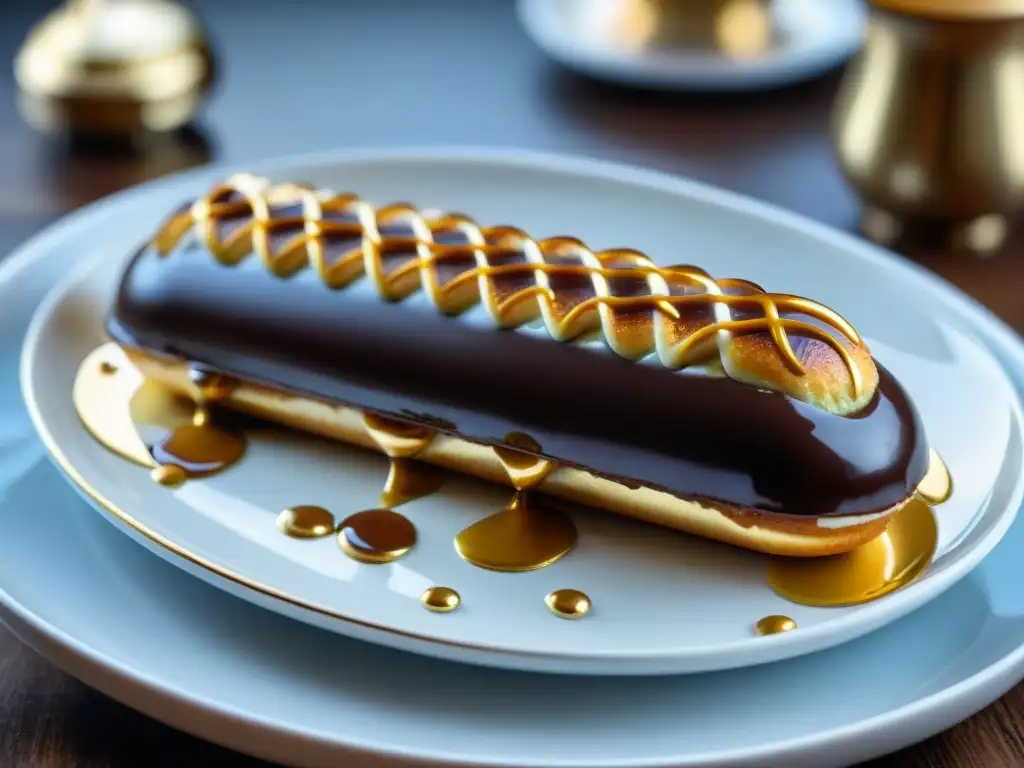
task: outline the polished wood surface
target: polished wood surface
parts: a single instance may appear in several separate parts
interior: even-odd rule
[[[679,173],[758,197],[847,231],[856,227],[860,205],[837,173],[828,138],[829,113],[838,80],[837,72],[788,90],[745,96],[658,96],[599,85],[568,75],[547,60],[519,30],[511,4],[502,0],[379,0],[373,2],[332,0],[209,0],[193,3],[208,25],[221,55],[222,79],[201,123],[184,135],[131,154],[105,147],[78,147],[37,137],[17,118],[9,66],[0,75],[0,255],[64,213],[126,186],[208,160],[242,161],[279,154],[353,146],[442,143],[510,146],[595,156]],[[42,768],[209,765],[254,767],[264,764],[201,742],[135,713],[68,677],[0,627],[0,766]],[[1024,686],[1019,686],[996,704],[948,732],[898,754],[870,763],[871,768],[1000,768],[1024,763]],[[907,255],[962,287],[1019,331],[1024,331],[1024,235],[1016,234],[1002,254],[985,261],[917,251]],[[8,62],[33,21],[55,3],[12,0],[0,5],[0,61]]]

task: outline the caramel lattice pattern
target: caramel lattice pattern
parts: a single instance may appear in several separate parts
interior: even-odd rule
[[[230,179],[168,221],[154,242],[160,253],[169,254],[184,236],[193,231],[220,262],[233,266],[254,253],[271,273],[284,278],[309,267],[333,290],[366,276],[384,300],[400,300],[421,289],[440,313],[458,313],[480,302],[499,327],[518,327],[539,314],[551,338],[565,342],[598,329],[613,350],[631,359],[656,353],[664,366],[675,369],[692,363],[710,346],[714,355],[735,336],[766,332],[789,370],[798,376],[805,373],[788,334],[820,340],[836,351],[849,371],[853,398],[861,397],[862,376],[841,336],[855,346],[863,343],[851,325],[829,307],[798,296],[766,293],[756,285],[740,279],[716,279],[694,266],[659,267],[643,254],[630,250],[592,251],[576,238],[560,237],[536,240],[514,227],[482,227],[461,214],[429,214],[403,203],[378,208],[354,195],[332,193],[301,184],[270,185],[266,180],[243,174]],[[652,342],[644,349],[624,349],[616,344],[623,314],[635,315],[649,309],[653,327]],[[577,301],[567,300],[567,291],[553,288],[552,282],[588,278],[593,295]],[[611,287],[617,280],[645,281],[646,294],[617,296]],[[438,270],[467,259],[473,264],[442,281]],[[781,313],[799,314],[817,320],[838,331],[836,336],[813,324]],[[409,254],[397,267],[385,268],[388,254]],[[494,263],[510,253],[518,254],[515,263]],[[694,311],[707,318],[694,327]]]

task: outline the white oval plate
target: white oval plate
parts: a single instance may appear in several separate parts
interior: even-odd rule
[[[866,16],[861,0],[775,0],[776,23],[787,35],[775,49],[750,59],[733,59],[720,55],[664,50],[648,50],[624,44],[616,35],[625,31],[617,20],[624,4],[639,0],[520,0],[518,6],[520,20],[525,30],[544,52],[565,67],[595,78],[632,86],[670,90],[711,91],[745,91],[783,86],[814,77],[838,65],[855,51],[860,43]]]
[[[975,713],[1015,684],[1024,672],[1024,522],[1017,523],[992,555],[958,585],[921,610],[872,635],[819,654],[747,670],[665,678],[558,677],[482,669],[423,658],[345,639],[263,611],[208,587],[145,552],[91,513],[48,463],[21,404],[15,375],[20,344],[32,310],[72,257],[75,242],[105,237],[120,219],[141,216],[167,185],[89,208],[30,243],[0,269],[0,435],[0,616],[20,637],[70,673],[111,696],[173,726],[236,749],[289,765],[388,768],[431,765],[533,768],[763,768],[829,768],[853,764],[917,742]],[[1012,371],[1017,389],[1024,390],[1024,350],[1011,332],[972,309],[985,338]]]
[[[540,236],[573,232],[596,247],[630,244],[667,263],[690,255],[716,274],[744,276],[772,288],[813,296],[840,309],[869,339],[878,358],[900,378],[918,403],[931,440],[952,470],[957,493],[939,509],[941,558],[917,584],[871,604],[822,610],[790,604],[767,589],[765,557],[596,512],[576,515],[580,538],[577,550],[549,568],[514,576],[477,569],[460,560],[451,543],[458,530],[503,505],[509,491],[465,478],[451,478],[442,492],[402,507],[419,529],[420,542],[407,558],[388,566],[359,565],[340,554],[334,540],[298,541],[281,536],[273,523],[279,510],[297,503],[323,504],[340,515],[373,505],[386,472],[384,458],[338,444],[273,432],[254,435],[246,460],[224,474],[171,491],[152,483],[147,472],[98,447],[78,421],[69,395],[78,363],[102,340],[101,325],[124,257],[181,198],[183,186],[156,186],[117,205],[139,207],[46,256],[80,267],[41,307],[28,335],[23,362],[23,388],[37,427],[61,468],[121,527],[154,551],[219,587],[283,614],[358,638],[450,659],[519,669],[588,674],[653,674],[710,670],[767,662],[829,647],[877,628],[930,600],[974,567],[1006,531],[1022,493],[1019,403],[1001,368],[972,331],[967,302],[875,251],[752,202],[670,177],[592,162],[485,152],[394,152],[341,155],[317,161],[283,160],[265,167],[278,179],[301,178],[338,189],[354,189],[378,202],[402,199],[467,212],[483,221],[513,222]],[[550,616],[542,600],[547,591],[564,587],[583,589],[596,607],[584,621],[566,622]],[[453,615],[425,612],[417,598],[432,583],[456,588],[465,602]],[[751,629],[758,618],[781,612],[800,624],[797,632],[759,639]],[[194,195],[202,191],[206,180],[183,185]]]

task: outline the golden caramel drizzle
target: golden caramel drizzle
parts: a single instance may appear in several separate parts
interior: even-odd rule
[[[572,520],[561,511],[547,505],[539,497],[519,491],[504,509],[476,522],[464,529],[456,536],[455,547],[460,556],[472,565],[490,570],[509,572],[522,572],[543,568],[557,561],[571,550],[577,540],[577,530]]]
[[[798,626],[796,621],[787,616],[781,615],[770,615],[762,618],[755,623],[755,633],[759,636],[764,636],[783,633],[795,630]]]
[[[367,411],[363,415],[363,421],[368,433],[385,454],[393,458],[412,458],[427,447],[436,434],[436,430],[420,425],[388,418],[376,413]]]
[[[564,512],[544,503],[530,489],[536,488],[555,468],[555,462],[537,455],[541,450],[540,444],[527,435],[515,432],[505,436],[505,445],[493,449],[516,491],[510,503],[503,509],[463,529],[455,538],[455,549],[467,562],[485,569],[509,572],[520,572],[539,569],[557,561],[574,547],[578,534],[572,519]]]
[[[911,583],[921,576],[931,563],[937,546],[938,530],[933,511],[922,501],[913,497],[893,518],[885,533],[847,553],[825,557],[805,558],[775,558],[768,567],[768,584],[778,595],[797,603],[822,607],[855,605],[875,600]]]
[[[521,432],[512,432],[505,436],[504,445],[493,447],[495,454],[508,476],[514,488],[520,491],[527,491],[535,488],[557,467],[554,461],[533,455],[541,451],[540,445],[531,437]]]
[[[437,468],[413,461],[415,456],[427,447],[436,434],[436,430],[420,425],[387,418],[372,412],[364,412],[363,419],[368,434],[390,459],[389,471],[379,503],[384,508],[392,508],[437,491],[443,484],[443,474]]]
[[[286,277],[311,267],[328,288],[340,289],[365,276],[384,300],[400,300],[423,289],[439,313],[457,313],[480,301],[499,327],[516,327],[534,318],[526,302],[539,312],[552,339],[567,341],[599,328],[612,349],[623,355],[615,343],[615,311],[653,311],[655,331],[646,348],[630,358],[656,352],[664,366],[675,369],[694,362],[688,358],[706,342],[728,343],[734,336],[767,332],[786,367],[797,376],[806,372],[789,339],[790,332],[821,341],[834,349],[848,370],[853,398],[860,398],[864,387],[861,372],[841,338],[805,321],[780,315],[784,312],[804,314],[827,325],[855,346],[864,344],[855,330],[838,314],[822,304],[792,295],[767,293],[752,283],[737,279],[716,280],[701,269],[688,265],[660,268],[638,250],[621,249],[593,252],[581,240],[563,236],[536,241],[521,230],[505,226],[483,228],[467,216],[453,213],[426,216],[412,205],[400,203],[377,208],[353,194],[334,194],[303,184],[272,185],[267,180],[240,174],[219,185],[166,223],[153,242],[159,253],[169,254],[183,237],[193,230],[211,253],[224,265],[235,265],[254,253],[275,276]],[[681,319],[680,308],[723,308],[730,319],[719,318],[671,343],[670,324]],[[566,310],[551,282],[552,277],[582,276],[589,279],[595,295]],[[644,278],[651,293],[637,296],[613,296],[609,280]],[[438,274],[439,264],[472,258],[476,265],[442,284]],[[529,277],[533,284],[503,297],[494,281],[500,277]],[[324,245],[328,237],[353,239],[353,247],[329,263]],[[385,271],[383,254],[405,249],[417,255],[392,271]],[[490,264],[490,257],[517,247],[526,257],[525,263]],[[436,242],[435,232],[458,231],[468,242],[462,245]],[[382,229],[396,221],[410,227],[413,236],[382,234]],[[299,226],[303,228],[283,243],[273,244],[272,234]],[[292,204],[302,211],[293,215],[275,215],[273,205]],[[218,230],[222,221],[243,219],[222,239]],[[570,253],[580,264],[552,263],[552,258]],[[730,309],[753,312],[756,316],[732,319]],[[683,295],[673,295],[672,286],[685,288]],[[330,219],[330,214],[345,214],[345,220]],[[612,266],[628,261],[629,268]]]
[[[384,488],[380,496],[380,506],[386,508],[393,508],[422,497],[433,494],[443,486],[444,478],[442,471],[433,466],[407,459],[393,458],[390,462],[389,469]]]
[[[440,586],[432,586],[423,592],[420,598],[421,603],[427,610],[437,613],[448,613],[454,611],[461,603],[461,597],[457,591],[448,587]]]
[[[580,590],[572,589],[558,589],[545,596],[545,604],[554,615],[564,619],[577,620],[588,614],[592,606],[589,596]]]
[[[443,475],[435,468],[417,462],[411,459],[428,445],[437,432],[433,429],[408,422],[388,418],[374,412],[364,412],[363,419],[367,433],[389,458],[389,472],[380,500],[381,508],[361,511],[347,517],[338,527],[337,541],[343,552],[359,562],[376,564],[393,562],[407,554],[417,541],[416,528],[410,520],[391,508],[439,490],[443,481]]]
[[[169,465],[177,466],[189,478],[205,477],[219,472],[237,462],[244,454],[246,447],[246,438],[240,433],[215,423],[205,407],[197,405],[191,422],[176,427],[147,443],[154,461],[160,466]],[[142,422],[136,422],[140,427],[140,433],[145,437]]]
[[[186,479],[211,475],[231,466],[244,455],[246,444],[244,436],[213,420],[205,403],[215,398],[204,398],[202,393],[215,394],[213,390],[198,387],[196,401],[181,396],[159,382],[146,380],[124,357],[123,352],[115,345],[105,344],[92,352],[79,366],[73,389],[73,401],[79,417],[96,440],[111,450],[134,462],[150,469],[152,479],[163,486],[173,488],[181,485]]]
[[[213,405],[228,396],[235,383],[226,377],[193,369],[189,374],[192,383],[194,409],[189,423],[178,424],[163,435],[146,439],[152,458],[162,467],[176,467],[165,471],[163,479],[154,472],[154,479],[164,485],[180,485],[186,477],[201,477],[215,474],[238,461],[246,450],[246,439],[242,434],[218,424],[211,410]],[[143,397],[144,386],[131,402],[131,411],[137,427],[144,438],[153,423],[163,423],[163,417],[154,420],[150,411],[151,401],[139,402]]]

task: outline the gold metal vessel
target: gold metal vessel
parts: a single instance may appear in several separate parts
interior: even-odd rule
[[[865,45],[846,71],[833,112],[833,137],[840,168],[865,203],[862,224],[865,235],[889,245],[923,236],[950,249],[983,254],[995,253],[1005,240],[1011,219],[1024,199],[1024,0],[873,0]]]
[[[202,27],[191,13],[173,0],[72,0],[43,19],[31,32],[16,57],[14,67],[20,91],[18,104],[25,119],[34,127],[49,132],[108,137],[174,130],[189,121],[204,101],[214,80],[214,60]]]

